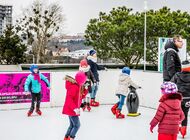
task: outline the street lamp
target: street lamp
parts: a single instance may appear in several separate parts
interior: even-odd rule
[[[35,64],[35,58],[34,54],[28,53],[27,54],[27,55],[31,55],[33,58],[33,64]]]
[[[145,12],[144,19],[144,71],[146,71],[146,52],[147,48],[146,43],[147,37],[146,39],[147,29],[147,0],[144,0],[144,14]]]

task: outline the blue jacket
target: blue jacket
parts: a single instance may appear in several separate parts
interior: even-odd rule
[[[31,74],[27,77],[24,88],[25,90],[25,92],[40,93],[41,91],[41,84],[36,80],[34,80],[34,76]],[[44,81],[47,85],[49,88],[50,86],[50,84],[48,80],[43,74],[39,73],[40,77],[40,79]]]

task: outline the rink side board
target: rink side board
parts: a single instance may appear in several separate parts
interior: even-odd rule
[[[29,93],[24,92],[24,85],[27,77],[30,73],[17,72],[11,73],[13,72],[2,72],[4,73],[0,73],[0,104],[15,104],[26,103],[30,103],[31,101],[31,94]],[[42,89],[41,95],[42,93],[42,97],[41,101],[44,102],[50,102],[50,92],[47,88],[46,84],[42,79],[41,83]],[[50,82],[51,82],[50,77],[50,73],[41,73],[43,74],[47,77]]]

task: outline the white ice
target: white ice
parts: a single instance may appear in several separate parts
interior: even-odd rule
[[[154,115],[155,114],[155,110],[147,108],[140,107],[139,112],[143,113],[141,116],[133,118],[134,117],[127,117],[121,120],[115,119],[115,117],[111,114],[110,110],[111,106],[109,105],[103,105],[98,108],[93,108],[91,112],[83,112],[80,117],[81,121],[81,127],[77,135],[76,140],[157,140],[157,128],[155,128],[153,134],[149,132],[149,123]],[[0,140],[62,140],[69,124],[67,116],[61,114],[62,108],[58,107],[59,108],[42,108],[43,116],[38,116],[34,114],[32,117],[27,117],[26,114],[28,110],[16,110],[0,111]],[[123,109],[123,113],[127,113],[126,107],[124,105]],[[190,139],[189,133],[186,138],[187,140]],[[181,139],[181,136],[178,136],[178,139]]]

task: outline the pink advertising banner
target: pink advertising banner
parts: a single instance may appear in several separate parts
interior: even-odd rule
[[[31,94],[27,92],[24,92],[24,86],[27,76],[31,73],[0,73],[0,104],[5,104],[22,103],[26,103],[31,102]],[[47,88],[46,83],[42,80],[41,84],[42,88],[41,92],[42,96],[41,102],[49,102],[50,100],[50,92]],[[47,77],[50,82],[50,73],[42,73],[43,74]]]

